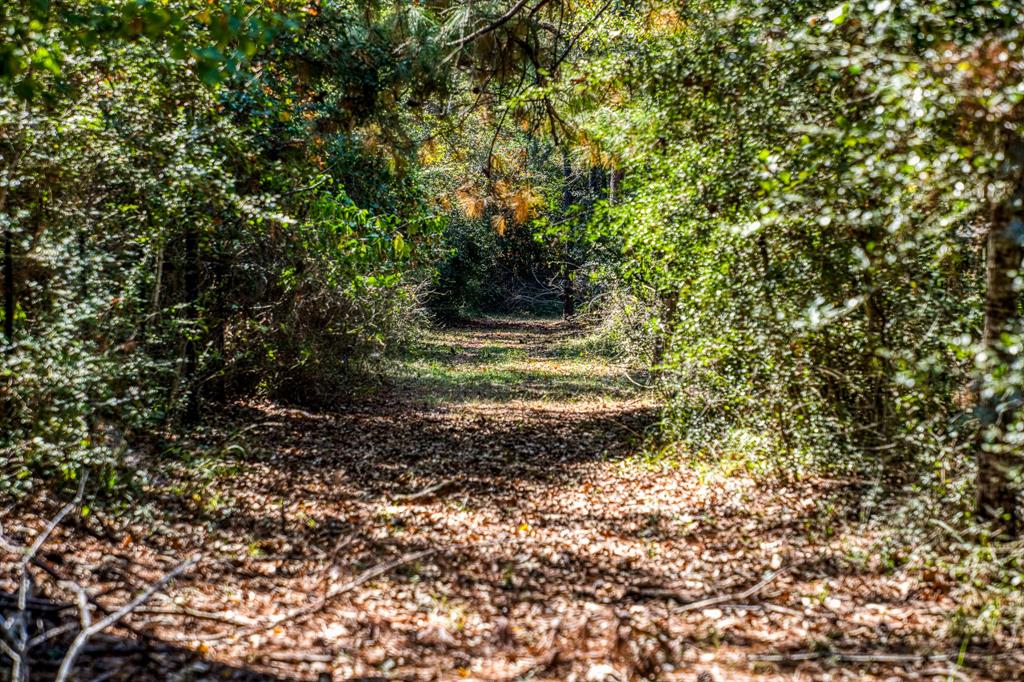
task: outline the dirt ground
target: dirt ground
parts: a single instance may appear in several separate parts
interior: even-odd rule
[[[385,383],[331,410],[311,411],[267,403],[245,403],[210,418],[196,437],[164,442],[156,463],[139,462],[138,503],[125,508],[97,499],[88,515],[61,526],[40,556],[51,572],[35,567],[38,591],[53,608],[39,610],[42,623],[74,619],[73,598],[54,576],[84,584],[101,608],[113,610],[181,560],[196,554],[200,562],[108,633],[91,640],[75,671],[80,680],[588,680],[990,680],[1023,679],[1024,655],[1019,650],[964,650],[946,634],[951,585],[941,577],[882,572],[870,556],[872,540],[848,520],[842,501],[857,494],[832,480],[770,485],[749,476],[654,465],[638,455],[646,430],[657,418],[656,399],[627,368],[575,344],[572,330],[555,321],[487,320],[431,334],[412,357],[394,367]],[[12,542],[29,543],[60,503],[36,498],[7,507],[2,530]],[[32,679],[50,679],[62,652],[59,639],[39,648]],[[0,562],[0,590],[12,594],[15,555]]]

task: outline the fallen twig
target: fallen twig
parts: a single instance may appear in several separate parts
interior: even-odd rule
[[[265,655],[265,658],[273,661],[289,663],[331,663],[336,657],[329,654],[322,654],[303,652],[272,652]]]
[[[715,606],[724,605],[733,602],[742,602],[758,593],[788,569],[784,568],[773,572],[761,581],[749,588],[740,592],[710,597],[690,602],[686,596],[670,589],[654,588],[631,588],[627,590],[624,596],[637,596],[647,598],[655,598],[666,599],[681,602],[679,610],[684,611],[699,610]]]
[[[400,566],[421,559],[439,552],[441,548],[433,548],[405,554],[395,559],[375,566],[365,571],[352,580],[329,589],[325,594],[311,604],[292,609],[285,613],[271,618],[265,622],[250,627],[240,632],[229,632],[197,638],[187,638],[191,640],[200,639],[204,641],[214,641],[234,636],[241,637],[259,633],[289,621],[298,622],[324,608],[332,599],[392,570]]]
[[[168,641],[216,641],[234,637],[240,638],[268,630],[286,622],[297,623],[320,611],[333,599],[393,570],[401,566],[439,553],[471,548],[477,548],[500,544],[520,544],[531,541],[524,538],[516,538],[490,542],[459,545],[421,550],[404,554],[394,559],[377,565],[366,570],[353,579],[329,589],[326,593],[313,603],[291,609],[285,613],[272,617],[261,623],[238,632],[228,632],[198,637],[183,637]]]
[[[46,526],[35,538],[31,545],[26,549],[18,564],[19,576],[19,585],[16,597],[16,614],[0,623],[0,650],[11,659],[11,681],[16,682],[26,682],[29,678],[29,658],[28,654],[32,640],[29,635],[29,604],[32,600],[32,578],[28,568],[34,561],[40,549],[63,519],[82,502],[86,483],[88,477],[87,472],[82,472],[76,494],[72,501],[65,505],[48,521]]]
[[[62,604],[54,603],[45,599],[35,598],[28,598],[25,603],[30,611],[41,613],[59,613],[75,606],[71,604]],[[0,592],[0,609],[8,609],[18,604],[18,598],[16,593]]]
[[[134,613],[148,615],[162,615],[203,620],[242,627],[252,626],[256,621],[249,618],[231,616],[188,608],[150,607],[140,607]]]
[[[430,486],[414,493],[391,495],[391,499],[396,502],[413,502],[432,498],[442,493],[455,486],[456,481],[452,479],[447,479],[436,484]]]
[[[66,682],[79,652],[88,639],[123,619],[161,590],[173,579],[197,564],[201,558],[197,555],[179,564],[173,569],[158,580],[150,585],[140,594],[135,598],[104,618],[82,629],[75,638],[64,657],[54,682]]]
[[[806,617],[805,613],[796,609],[785,607],[768,602],[754,604],[731,604],[724,605],[725,607],[740,610],[760,610],[798,617]]]
[[[746,656],[749,661],[785,663],[826,659],[832,661],[850,663],[889,663],[916,664],[968,661],[991,661],[1003,659],[1017,655],[1016,651],[986,654],[978,653],[966,653],[958,651],[949,653],[912,654],[890,653],[864,653],[825,650],[819,651],[766,654],[753,654]]]
[[[46,527],[42,532],[38,534],[30,547],[22,558],[19,565],[22,571],[26,570],[29,564],[52,533],[64,518],[74,509],[80,504],[84,496],[85,485],[88,478],[87,472],[83,472],[80,478],[79,486],[75,496],[72,501],[65,505],[48,523]]]
[[[816,651],[814,652],[800,652],[785,654],[771,654],[749,655],[747,660],[761,662],[801,662],[814,660],[827,659],[839,662],[858,663],[911,663],[946,662],[953,658],[953,654],[875,654],[849,653],[834,651]]]

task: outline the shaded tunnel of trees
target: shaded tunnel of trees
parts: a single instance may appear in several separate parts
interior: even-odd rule
[[[9,558],[0,577],[0,658],[14,679],[74,679],[75,658],[92,646],[156,648],[158,639],[69,578],[58,540],[66,523],[86,534],[109,533],[97,520],[174,504],[186,491],[169,471],[246,467],[233,459],[270,413],[326,415],[353,432],[367,428],[392,449],[349,461],[343,434],[335,467],[364,488],[363,504],[387,504],[413,483],[446,504],[452,467],[464,466],[461,490],[478,502],[545,481],[570,488],[587,479],[572,468],[607,461],[629,467],[633,450],[670,472],[744,469],[785,487],[812,480],[840,481],[860,521],[898,533],[905,550],[891,568],[921,560],[972,592],[950,616],[950,632],[978,645],[1019,640],[1023,601],[1024,377],[1024,9],[1016,2],[895,0],[576,0],[395,0],[9,0],[0,7],[0,316],[0,540]],[[121,595],[125,607],[176,584],[166,565]],[[451,461],[422,459],[434,448],[469,449]],[[264,675],[232,660],[222,675]],[[657,679],[634,653],[633,678]],[[460,409],[476,415],[470,426],[447,423]],[[538,674],[563,675],[556,656]],[[198,452],[209,447],[227,458],[218,464]],[[168,642],[168,660],[191,656]]]

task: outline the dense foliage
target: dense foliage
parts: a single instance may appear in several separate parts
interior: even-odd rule
[[[6,462],[4,488],[36,469],[73,471],[88,461],[107,461],[127,431],[171,419],[196,420],[203,402],[251,392],[306,401],[331,397],[341,380],[409,333],[415,284],[425,278],[424,256],[440,226],[424,198],[416,172],[406,162],[416,152],[405,131],[405,114],[388,102],[434,90],[415,31],[393,14],[369,15],[346,3],[305,7],[177,2],[105,4],[83,3],[11,3],[0,11],[0,24],[9,29],[0,81],[0,141],[4,165],[0,202],[3,212],[6,341],[0,409]]]
[[[839,467],[870,473],[875,480],[914,481],[961,465],[977,447],[989,454],[1019,450],[1019,352],[1016,293],[1021,79],[1020,12],[1002,4],[968,3],[940,10],[927,3],[846,3],[766,2],[752,6],[704,1],[657,10],[621,23],[622,34],[577,68],[582,75],[618,96],[593,98],[580,123],[612,153],[625,173],[626,201],[608,209],[592,231],[617,234],[628,257],[619,268],[626,281],[657,291],[656,329],[667,339],[665,354],[655,360],[672,376],[672,425],[696,450],[716,450],[730,438],[767,453],[826,459]],[[993,234],[1012,233],[1003,265],[993,266]],[[994,455],[1008,481],[1019,476],[1019,462]],[[1008,289],[1012,310],[993,314],[1000,288]],[[1011,492],[998,506],[1011,515]]]
[[[1021,531],[1024,363],[1020,267],[1024,234],[1024,10],[1013,2],[896,0],[696,0],[688,2],[275,2],[17,0],[0,9],[0,222],[4,243],[4,356],[0,385],[2,490],[76,475],[83,466],[115,466],[125,443],[149,425],[198,420],[203,406],[243,395],[329,403],[418,329],[424,304],[443,318],[492,309],[622,311],[617,333],[638,336],[666,396],[665,431],[674,448],[703,456],[742,455],[795,476],[822,469],[863,482],[863,514],[869,518],[901,486],[913,493],[913,508],[961,525],[985,524],[978,537]],[[995,580],[1020,580],[1018,554]]]
[[[590,228],[594,236],[619,239],[625,258],[608,264],[640,295],[651,292],[651,331],[659,340],[654,357],[669,395],[666,424],[675,442],[693,453],[734,458],[791,475],[822,466],[863,484],[861,506],[866,519],[893,505],[892,491],[904,486],[912,494],[901,512],[906,546],[924,542],[923,523],[988,521],[1013,536],[1021,526],[1022,342],[1020,307],[1024,152],[1020,128],[1024,111],[1024,15],[1015,3],[882,1],[841,3],[787,2],[739,3],[713,0],[672,5],[625,16],[574,72],[587,86],[577,122],[624,173],[624,201],[606,208]],[[971,570],[960,574],[966,583],[1011,595],[1021,579],[1020,551],[984,580]],[[981,609],[989,615],[1014,612],[999,597]]]

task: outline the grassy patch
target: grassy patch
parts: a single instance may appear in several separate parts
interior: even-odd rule
[[[519,400],[581,401],[634,394],[637,389],[625,378],[623,368],[611,365],[604,356],[591,351],[598,348],[596,336],[576,337],[572,330],[554,321],[530,320],[525,330],[521,324],[514,325],[504,320],[488,320],[481,325],[439,330],[426,337],[393,370],[392,377],[398,385],[433,402],[478,400],[500,402]]]

